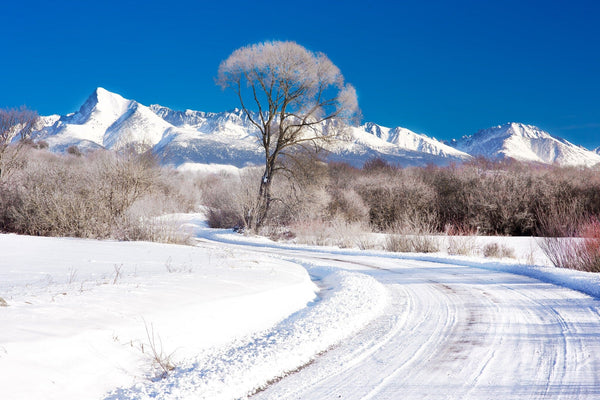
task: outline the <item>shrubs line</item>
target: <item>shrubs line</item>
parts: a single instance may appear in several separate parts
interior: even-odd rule
[[[40,236],[62,236],[92,238],[108,238],[120,240],[140,240],[185,243],[188,239],[166,221],[156,218],[165,213],[193,211],[198,201],[198,190],[188,178],[169,169],[161,167],[150,153],[138,154],[131,151],[116,152],[99,151],[83,156],[70,154],[58,155],[31,147],[26,151],[18,168],[12,171],[11,175],[0,180],[0,231]]]

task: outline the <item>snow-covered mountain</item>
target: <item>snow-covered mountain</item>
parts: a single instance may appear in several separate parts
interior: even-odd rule
[[[258,159],[252,155],[256,154],[256,135],[258,131],[242,110],[238,109],[229,112],[211,113],[190,110],[176,111],[157,105],[149,106],[155,113],[178,129],[176,137],[168,137],[156,146],[159,152],[166,155],[170,162],[178,165],[187,162],[206,163],[205,154],[220,157],[212,162],[226,163],[226,158],[232,159],[240,152],[239,159],[256,163],[262,163],[262,151],[258,150]],[[418,134],[403,128],[390,129],[373,123],[368,123],[359,127],[350,127],[344,134],[342,139],[328,145],[328,159],[334,161],[342,161],[359,166],[372,157],[379,157],[401,165],[425,165],[431,163],[440,165],[468,160],[470,156],[427,136]],[[207,148],[218,150],[206,153],[200,150]],[[238,159],[228,163],[238,164]],[[188,130],[187,134],[182,134],[181,130]],[[231,139],[242,139],[235,142]],[[199,137],[198,132],[204,134]]]
[[[177,111],[158,105],[146,106],[101,88],[97,88],[84,103],[77,112],[63,116],[54,115],[40,118],[41,127],[34,135],[34,139],[46,141],[52,151],[64,151],[72,145],[84,151],[103,148],[116,150],[132,146],[138,149],[151,149],[167,164],[190,167],[212,164],[242,167],[263,162],[263,153],[257,141],[257,129],[240,109],[217,113],[188,110]],[[513,123],[480,131],[471,136],[464,137],[450,146],[435,139],[400,127],[389,128],[370,122],[358,127],[348,127],[340,139],[328,145],[328,160],[346,162],[357,167],[373,157],[380,157],[391,163],[406,166],[421,166],[429,164],[444,165],[454,162],[463,162],[480,155],[491,158],[510,157],[520,160],[567,165],[593,165],[600,162],[600,155],[557,138],[533,126]]]
[[[600,163],[600,155],[583,147],[575,145],[563,139],[555,137],[548,133],[534,126],[517,123],[509,123],[502,125],[482,130],[470,136],[466,136],[455,142],[456,148],[473,156],[482,156],[493,159],[510,158],[522,161],[575,166],[592,166]]]
[[[171,125],[158,116],[149,108],[133,100],[128,100],[117,94],[108,91],[102,88],[98,88],[94,91],[77,112],[59,117],[44,117],[49,121],[42,129],[35,134],[36,138],[44,140],[48,143],[51,150],[61,151],[71,146],[76,146],[83,150],[99,148],[120,149],[126,146],[139,146],[152,147],[160,141]]]
[[[179,166],[186,164],[213,164],[243,166],[262,163],[262,152],[257,142],[257,130],[239,108],[229,112],[214,113],[189,110],[177,111],[158,105],[146,106],[98,87],[76,113],[63,116],[43,117],[41,129],[34,134],[34,139],[46,141],[52,151],[63,151],[73,145],[84,151],[98,148],[119,149],[130,146],[138,148],[150,148],[161,157],[164,163]],[[468,160],[470,156],[436,140],[403,128],[388,128],[372,123],[368,123],[360,127],[350,127],[341,138],[328,146],[328,160],[347,162],[358,167],[370,158],[381,157],[390,162],[406,166],[433,164],[443,165]]]

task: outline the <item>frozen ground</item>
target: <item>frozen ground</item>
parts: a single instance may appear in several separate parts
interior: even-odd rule
[[[197,216],[180,217],[199,239],[197,247],[0,235],[0,295],[9,305],[0,309],[0,399],[185,399],[238,399],[254,393],[257,399],[376,399],[415,398],[473,399],[496,398],[600,398],[600,303],[600,280],[597,275],[548,268],[534,239],[493,238],[515,249],[517,259],[496,260],[440,254],[426,255],[284,245],[205,228]],[[154,364],[151,342],[176,368],[161,380],[162,370]]]

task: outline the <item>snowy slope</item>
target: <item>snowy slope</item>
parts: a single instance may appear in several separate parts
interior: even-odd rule
[[[34,134],[34,139],[47,141],[51,150],[58,151],[63,151],[70,146],[74,145],[83,150],[99,148],[118,149],[131,145],[135,146],[152,147],[161,139],[164,133],[170,126],[167,122],[160,118],[147,107],[135,101],[125,99],[121,96],[98,87],[84,103],[77,112],[58,118],[44,118],[47,122],[43,129]]]
[[[461,159],[465,159],[470,157],[465,157],[465,153],[453,148],[425,135],[416,133],[403,127],[389,128],[370,122],[361,126],[359,130],[370,134],[371,136],[360,135],[361,139],[366,141],[378,138],[386,142],[401,148],[439,156]]]
[[[525,398],[597,399],[600,386],[600,321],[600,277],[596,274],[524,264],[536,243],[535,238],[485,238],[503,243],[522,244],[517,260],[494,260],[433,254],[398,254],[350,249],[307,247],[275,243],[263,238],[251,238],[224,230],[207,229],[200,216],[179,216],[200,240],[197,247],[142,243],[0,235],[0,293],[8,305],[0,308],[0,399],[115,399],[241,399],[261,388],[258,399],[319,399],[342,398],[397,399],[400,392],[406,399],[437,398],[441,392],[446,399]],[[171,356],[175,368],[165,379],[155,379],[160,371],[152,371],[152,337],[158,351]]]
[[[317,355],[362,327],[380,312],[386,302],[383,287],[372,278],[329,268],[311,268],[301,264],[242,250],[207,244],[184,246],[137,242],[117,242],[60,238],[45,238],[0,234],[0,293],[5,303],[0,308],[0,398],[13,400],[46,399],[123,399],[137,396],[138,389],[162,380],[156,378],[163,372],[154,362],[153,348],[170,359],[174,367],[170,379],[187,384],[187,376],[196,373],[195,380],[186,390],[193,398],[214,399],[237,399],[274,378],[309,362]],[[200,216],[174,216],[198,231],[206,230]],[[317,296],[319,289],[310,278],[309,273],[328,289]],[[169,389],[172,395],[161,394],[158,398],[180,398]]]
[[[416,166],[429,164],[446,165],[452,162],[463,162],[469,160],[471,156],[425,135],[418,134],[402,127],[390,128],[370,122],[358,127],[350,127],[346,135],[346,140],[334,143],[331,149],[333,153],[330,157],[341,161],[344,158],[337,155],[353,154],[361,160],[361,164],[373,157],[380,157],[394,163],[405,166]]]
[[[47,141],[52,151],[63,151],[73,144],[83,150],[100,148],[119,149],[129,146],[145,149],[151,148],[164,163],[176,166],[187,165],[214,165],[242,167],[252,164],[263,164],[263,154],[257,142],[257,129],[239,108],[229,112],[214,113],[190,110],[177,111],[158,105],[146,106],[98,87],[75,114],[43,117],[41,121],[43,127],[34,135],[34,139]],[[473,135],[460,139],[455,146],[449,146],[435,139],[400,127],[390,128],[370,122],[358,127],[349,127],[341,138],[327,146],[329,160],[346,162],[355,166],[362,166],[365,161],[377,157],[402,166],[444,165],[466,161],[475,156],[483,156],[491,158],[514,158],[519,160],[562,165],[593,165],[600,162],[600,155],[555,137],[533,126],[516,123],[511,123],[480,131]],[[321,129],[327,130],[325,123]]]
[[[151,105],[150,108],[159,116],[178,128],[171,137],[167,137],[157,145],[158,152],[166,155],[166,159],[175,164],[197,163],[231,164],[241,168],[250,163],[262,163],[262,152],[256,145],[256,137],[258,130],[240,108],[229,112],[211,113],[189,110],[177,111],[158,105]],[[406,166],[433,164],[441,165],[468,160],[470,156],[427,136],[418,134],[403,128],[392,129],[371,123],[357,127],[351,127],[344,133],[343,138],[327,145],[328,159],[334,161],[343,161],[360,167],[368,159],[376,157],[384,158],[390,162]],[[192,132],[198,132],[204,135],[197,135]]]
[[[159,105],[151,105],[150,108],[154,113],[173,126],[154,147],[155,153],[162,155],[164,162],[178,166],[185,164],[218,165],[230,165],[240,168],[254,164],[262,164],[262,153],[256,139],[257,129],[251,123],[241,110],[236,109],[231,112],[211,113],[191,110],[181,111],[175,111]]]
[[[0,293],[8,305],[0,309],[0,399],[98,399],[117,386],[128,386],[154,376],[151,349],[152,329],[159,350],[171,354],[173,363],[270,327],[313,300],[317,289],[302,266],[243,253],[229,254],[219,249],[146,243],[104,241],[0,235]]]
[[[129,100],[98,87],[76,113],[64,116],[43,117],[43,127],[34,135],[35,139],[47,141],[52,151],[63,151],[73,144],[84,150],[99,148],[118,149],[128,146],[151,148],[160,156],[163,162],[177,166],[184,164],[209,164],[232,165],[238,167],[262,163],[262,152],[257,144],[257,129],[239,108],[229,112],[214,113],[190,110],[177,111],[158,105],[145,106],[133,100]],[[424,135],[420,135],[403,128],[389,128],[370,123],[358,127],[352,127],[344,138],[335,142],[328,148],[330,160],[344,161],[359,167],[370,158],[379,157],[400,165],[424,165],[432,163],[440,165],[468,160],[470,156]]]
[[[502,125],[482,130],[470,136],[465,136],[456,142],[456,148],[472,155],[495,159],[504,158],[511,158],[521,161],[537,162],[547,164],[592,166],[600,162],[600,155],[562,139],[557,138],[534,126],[517,123],[509,123]]]

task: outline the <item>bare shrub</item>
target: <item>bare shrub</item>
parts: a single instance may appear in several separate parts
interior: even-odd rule
[[[113,265],[114,271],[113,284],[117,284],[117,283],[122,276],[123,270],[122,272],[123,266],[123,264],[115,264]]]
[[[576,199],[556,199],[543,210],[538,210],[539,227],[537,232],[539,236],[548,237],[571,237],[576,235],[585,220],[585,211],[581,202]]]
[[[291,224],[297,221],[320,219],[326,219],[326,208],[330,201],[330,195],[327,190],[328,177],[326,164],[314,153],[302,151],[291,156],[286,156],[282,161],[282,167],[278,181],[272,185],[272,209],[269,214],[270,224],[277,226],[283,226]]]
[[[313,220],[297,222],[290,226],[290,230],[294,235],[297,243],[325,246],[337,246],[341,248],[356,248],[363,249],[374,248],[375,244],[369,237],[368,227],[358,222],[348,222],[341,219],[335,219],[331,221],[325,221],[318,219]]]
[[[172,358],[174,353],[165,353],[161,338],[158,334],[155,335],[153,324],[148,325],[144,320],[144,322],[148,341],[151,353],[152,360],[156,368],[159,369],[160,373],[159,377],[162,379],[166,378],[175,368]]]
[[[414,247],[412,244],[412,242],[408,236],[404,235],[388,234],[385,241],[384,249],[389,252],[412,252]]]
[[[399,170],[399,168],[389,163],[385,160],[378,157],[368,159],[363,165],[363,171],[370,173],[388,173],[393,172]]]
[[[562,202],[555,203],[552,208],[540,217],[540,234],[542,238],[539,243],[542,250],[554,266],[564,268],[593,272],[600,272],[600,223],[596,217],[585,217],[582,203],[573,199],[570,203]]]
[[[369,214],[369,209],[360,196],[355,190],[351,189],[342,190],[338,189],[334,189],[331,194],[331,199],[327,207],[327,213],[333,218],[338,216],[350,222],[368,222]]]
[[[515,162],[478,160],[460,166],[416,168],[400,168],[379,160],[372,160],[361,170],[339,163],[328,166],[327,180],[315,174],[292,184],[281,174],[281,179],[273,185],[269,232],[272,236],[286,236],[291,231],[285,227],[311,222],[343,220],[349,223],[367,223],[373,231],[407,235],[438,234],[443,232],[446,226],[453,226],[457,232],[445,234],[453,237],[447,239],[449,253],[466,255],[481,252],[475,241],[465,237],[472,234],[563,236],[573,235],[585,215],[600,215],[600,176],[592,170],[539,166]],[[246,192],[254,197],[258,189],[255,185],[250,191],[245,191],[242,183],[230,181],[231,185],[210,210],[211,220],[222,221],[212,226],[245,226],[246,210],[252,210],[252,199],[247,202],[251,206],[239,207],[238,194]],[[218,188],[210,187],[208,191],[219,192]],[[293,171],[299,168],[288,168]]]
[[[486,244],[483,248],[483,254],[485,257],[500,258],[515,258],[514,250],[504,245],[495,242]]]
[[[39,149],[48,149],[49,147],[49,145],[47,141],[43,140],[37,140],[34,144],[34,148]]]
[[[110,216],[115,220],[122,217],[129,208],[139,199],[153,191],[157,182],[160,171],[156,160],[150,153],[138,154],[128,151],[122,153],[104,152],[95,152],[92,167],[92,172],[96,178],[102,203],[107,206]]]
[[[186,205],[184,200],[178,201],[178,195],[172,194],[172,190],[167,190],[166,193],[158,193],[152,192],[136,201],[127,209],[125,213],[120,219],[118,224],[113,227],[113,235],[124,240],[146,241],[167,243],[172,244],[192,244],[193,241],[191,233],[183,229],[176,220],[171,219],[168,214],[179,212],[186,212],[194,210],[190,204]]]
[[[467,256],[476,254],[479,250],[479,246],[477,242],[477,231],[473,230],[469,230],[462,227],[456,227],[452,225],[448,225],[446,228],[447,244],[447,250],[449,255],[465,255]]]
[[[442,168],[438,167],[429,167],[420,170],[421,179],[432,187],[436,191],[435,204],[439,226],[450,224],[478,230],[481,234],[522,235],[535,235],[538,227],[538,216],[548,210],[556,199],[574,199],[582,196],[584,192],[575,188],[562,176],[564,170],[559,168],[504,161],[494,162],[478,159],[470,163]]]
[[[333,230],[330,223],[324,221],[319,219],[320,220],[301,221],[294,223],[290,228],[290,229],[294,236],[297,243],[322,246],[327,245],[334,245]]]
[[[35,128],[39,120],[37,113],[24,107],[16,109],[0,109],[0,179],[8,176],[13,169],[18,167],[23,161],[21,151],[30,139],[31,134]]]
[[[182,201],[175,188],[177,184],[177,176],[160,169],[149,155],[116,154],[103,151],[84,157],[61,156],[30,148],[28,154],[27,163],[7,179],[0,182],[0,229],[23,234],[50,236],[66,236],[128,240],[172,241],[174,236],[166,228],[165,224],[153,218],[165,212],[190,211],[190,202]]]
[[[156,217],[141,217],[137,219],[125,218],[120,225],[120,231],[116,232],[115,236],[117,236],[123,240],[138,241],[146,241],[173,244],[192,245],[194,242],[191,233],[186,231],[180,227],[177,223],[166,218]]]
[[[439,252],[439,244],[436,238],[431,236],[425,235],[387,234],[384,246],[384,250],[391,252],[403,252],[426,253]]]
[[[301,221],[320,219],[324,217],[326,208],[329,201],[329,195],[325,189],[327,176],[324,164],[316,160],[295,157],[294,161],[286,160],[284,169],[279,172],[279,179],[270,186],[270,197],[269,218],[261,223],[260,232],[273,232],[280,231],[282,227]],[[249,218],[254,218],[257,212],[256,207],[260,206],[257,196],[260,178],[262,171],[258,168],[246,168],[236,175],[219,174],[208,175],[203,178],[207,183],[203,184],[203,203],[207,206],[209,226],[216,228],[245,228],[252,226]]]
[[[555,267],[558,267],[572,269],[578,269],[578,264],[574,261],[576,260],[577,246],[573,238],[549,237],[540,238],[539,244],[541,249]]]
[[[383,168],[378,168],[369,172],[359,183],[358,192],[369,209],[369,221],[374,230],[389,231],[398,226],[403,226],[413,230],[418,229],[417,225],[426,223],[428,231],[432,229],[431,225],[437,225],[437,218],[435,208],[435,193],[433,189],[419,178],[414,170],[406,170]],[[435,226],[432,230],[437,230]]]
[[[60,157],[53,156],[47,158],[30,160],[26,168],[11,177],[10,181],[4,183],[2,193],[3,228],[9,231],[33,235],[91,237],[95,235],[106,237],[108,232],[108,225],[102,222],[103,218],[99,218],[102,209],[96,201],[93,182],[83,165],[78,165],[75,169],[66,163],[62,163]]]
[[[73,146],[69,146],[66,150],[66,153],[70,155],[79,157],[83,155],[82,151],[76,146],[75,145],[71,145]]]
[[[428,218],[436,233],[441,233],[448,224],[485,235],[506,235],[529,236],[538,234],[545,220],[553,220],[557,209],[567,204],[571,217],[567,220],[574,221],[586,215],[600,215],[600,176],[592,169],[561,168],[553,166],[541,166],[511,161],[493,161],[478,159],[473,162],[446,167],[406,168],[395,167],[381,160],[370,160],[361,171],[342,164],[335,164],[330,169],[331,180],[328,189],[331,196],[328,212],[330,216],[339,215],[350,220],[358,218],[350,212],[361,207],[349,206],[344,196],[353,192],[358,193],[368,213],[369,222],[374,231],[392,232],[394,225],[409,225]]]
[[[246,169],[238,175],[223,174],[212,174],[204,176],[202,186],[206,187],[202,191],[202,203],[208,207],[207,216],[209,226],[213,228],[232,228],[237,227],[241,228],[245,227],[247,218],[252,215],[252,211],[256,205],[256,194],[258,191],[258,185],[253,178],[257,174],[261,173],[255,169]]]
[[[477,238],[474,236],[448,236],[447,238],[448,254],[453,255],[463,255],[468,256],[476,254],[479,250],[479,246],[477,243]]]
[[[600,222],[597,218],[593,218],[581,227],[580,236],[584,239],[579,242],[579,251],[577,252],[578,258],[579,269],[590,272],[600,272]]]
[[[546,237],[541,240],[540,246],[555,267],[565,268],[591,272],[600,272],[600,221],[596,218],[592,218],[581,225],[579,229],[578,238],[570,237]]]

